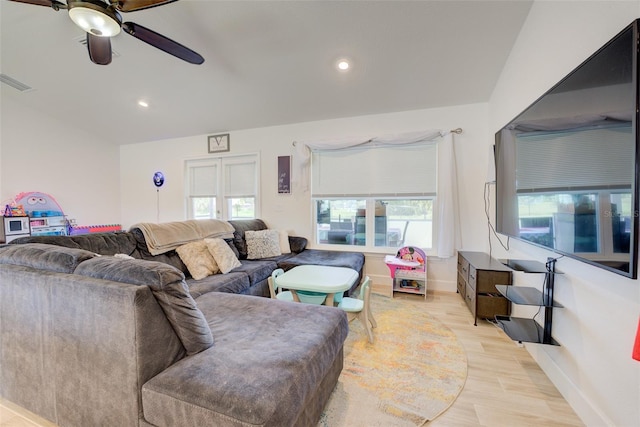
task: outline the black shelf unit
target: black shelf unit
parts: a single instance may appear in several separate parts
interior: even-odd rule
[[[507,335],[514,340],[520,342],[527,342],[560,346],[550,335],[546,338],[544,328],[533,319],[522,318],[503,316],[496,316],[496,320]]]
[[[519,305],[542,306],[546,306],[544,299],[544,294],[537,289],[536,288],[506,285],[496,285],[496,289],[505,297],[515,304]],[[551,301],[553,307],[558,308],[564,308],[561,304],[554,301]]]
[[[506,316],[496,316],[495,319],[498,324],[511,339],[520,342],[526,342],[550,345],[560,345],[551,335],[553,315],[553,308],[564,308],[561,304],[555,302],[553,296],[555,275],[560,273],[555,271],[556,258],[548,258],[546,265],[535,261],[499,260],[514,270],[530,273],[545,273],[544,285],[542,292],[535,288],[529,287],[519,287],[503,285],[496,285],[496,289],[506,298],[514,304],[544,307],[544,324],[540,325],[535,319]]]

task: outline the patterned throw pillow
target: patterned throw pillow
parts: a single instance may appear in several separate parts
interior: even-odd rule
[[[220,270],[214,258],[209,251],[204,240],[200,240],[186,244],[176,248],[176,251],[183,262],[186,266],[194,280],[200,280],[206,277],[219,272]]]
[[[248,251],[247,259],[251,260],[254,259],[259,259],[281,255],[282,253],[280,247],[280,236],[278,230],[262,230],[258,231],[245,231],[245,237],[247,244],[247,253]]]
[[[242,265],[228,244],[222,238],[204,239],[209,252],[212,256],[223,274],[227,273],[233,269],[241,266]]]

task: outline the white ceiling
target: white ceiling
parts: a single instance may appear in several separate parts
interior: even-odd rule
[[[123,20],[138,23],[190,47],[206,59],[202,66],[183,62],[122,32],[112,39],[112,49],[121,54],[108,66],[93,65],[81,40],[85,34],[71,22],[66,11],[55,12],[50,8],[0,0],[1,72],[33,88],[23,93],[3,83],[1,95],[96,134],[115,145],[325,119],[483,102],[487,102],[532,3],[527,1],[206,1],[184,0],[151,9],[123,14]],[[353,67],[346,73],[336,71],[335,62],[342,57],[350,58]],[[136,104],[142,98],[151,104],[145,111]]]

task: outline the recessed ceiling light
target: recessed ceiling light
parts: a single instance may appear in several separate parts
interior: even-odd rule
[[[146,102],[147,101],[142,100],[138,101],[138,105],[142,107],[146,108],[150,105]]]
[[[349,69],[350,65],[348,61],[344,59],[337,61],[337,66],[338,70],[342,71],[346,71]]]

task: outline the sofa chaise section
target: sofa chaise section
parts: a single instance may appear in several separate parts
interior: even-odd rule
[[[160,262],[102,256],[81,249],[30,243],[0,246],[0,395],[57,424],[68,426],[106,425],[139,426],[247,426],[316,425],[342,369],[344,343],[348,330],[346,315],[341,310],[330,307],[286,303],[265,298],[211,291],[193,299],[180,270]],[[190,334],[200,334],[206,328],[213,340],[198,348],[202,340],[188,341]]]
[[[343,358],[342,348],[348,329],[344,313],[331,307],[316,306],[310,311],[309,306],[249,296],[210,293],[199,298],[197,304],[207,318],[216,344],[196,355],[183,359],[145,384],[142,393],[146,419],[156,425],[194,426],[213,425],[264,426],[292,426],[315,425],[333,389],[342,368]],[[225,387],[211,387],[207,380],[211,378]],[[234,324],[224,320],[234,318]]]

